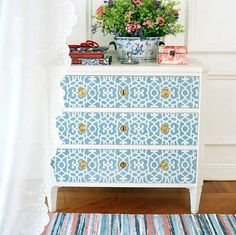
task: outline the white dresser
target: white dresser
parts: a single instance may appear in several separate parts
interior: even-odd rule
[[[51,161],[53,182],[48,200],[50,210],[55,212],[57,192],[58,187],[152,187],[168,187],[189,188],[191,198],[191,212],[195,214],[198,210],[202,186],[201,169],[201,161],[203,157],[202,138],[202,126],[200,121],[203,80],[202,68],[196,65],[180,66],[161,66],[154,63],[131,65],[114,64],[110,66],[71,66],[67,74],[59,83],[65,95],[57,98],[62,99],[64,108],[54,121],[57,130],[56,134],[58,138],[56,149]]]

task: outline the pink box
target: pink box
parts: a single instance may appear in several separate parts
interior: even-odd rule
[[[159,49],[158,63],[161,64],[187,64],[188,62],[188,55],[187,48],[184,46],[160,46]]]

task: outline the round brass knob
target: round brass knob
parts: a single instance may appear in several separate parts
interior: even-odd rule
[[[164,161],[162,161],[159,166],[160,168],[160,169],[164,170],[168,170],[169,166],[168,162]]]
[[[127,168],[128,164],[124,161],[121,161],[119,164],[120,168],[124,169]]]
[[[121,125],[119,129],[120,129],[121,133],[122,131],[123,133],[128,131],[128,127],[125,125]]]
[[[79,132],[83,134],[84,133],[87,131],[87,125],[83,124],[80,124],[79,127]]]
[[[168,98],[169,97],[171,93],[169,88],[167,87],[163,87],[165,88],[162,88],[161,92],[161,96],[164,98]]]
[[[170,129],[169,125],[166,123],[164,124],[162,124],[160,128],[162,134],[168,134],[168,133]]]
[[[128,94],[128,90],[126,89],[121,89],[119,93],[121,97],[122,96],[127,96]]]
[[[82,87],[78,88],[77,92],[80,97],[84,97],[87,93],[87,89],[85,87]]]
[[[82,170],[86,169],[88,166],[88,165],[87,161],[83,160],[82,159],[79,163],[79,168]]]

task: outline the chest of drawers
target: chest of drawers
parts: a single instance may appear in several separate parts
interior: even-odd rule
[[[201,67],[195,66],[158,66],[154,64],[142,64],[135,66],[123,66],[119,65],[105,66],[90,66],[72,67],[64,78],[58,82],[64,94],[54,98],[63,100],[63,106],[54,121],[57,137],[54,141],[56,148],[51,160],[53,181],[48,199],[50,211],[56,211],[56,197],[58,187],[184,187],[190,189],[191,211],[195,214],[198,210],[202,184],[201,173],[202,146],[200,121],[203,79]]]

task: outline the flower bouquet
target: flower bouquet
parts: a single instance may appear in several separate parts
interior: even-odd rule
[[[179,3],[174,0],[106,0],[97,10],[95,16],[96,24],[92,26],[92,32],[95,33],[99,29],[105,34],[113,34],[115,37],[115,41],[117,46],[119,59],[122,59],[127,53],[127,51],[131,51],[136,58],[141,61],[150,60],[155,60],[158,45],[161,38],[170,35],[176,35],[184,31],[182,25],[178,23],[179,15]]]

